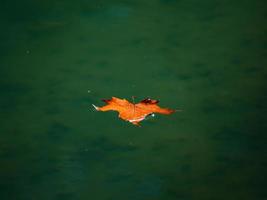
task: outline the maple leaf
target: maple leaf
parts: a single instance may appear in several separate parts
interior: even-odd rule
[[[150,115],[153,115],[153,113],[157,113],[161,114],[168,115],[176,111],[168,108],[162,108],[157,105],[159,101],[157,100],[150,99],[148,98],[143,100],[136,104],[132,103],[125,99],[121,99],[116,97],[111,97],[113,98],[106,100],[102,100],[107,104],[101,107],[98,107],[93,104],[94,108],[98,111],[115,111],[119,112],[119,117],[124,120],[129,122],[135,125],[139,125],[139,121],[140,122]]]

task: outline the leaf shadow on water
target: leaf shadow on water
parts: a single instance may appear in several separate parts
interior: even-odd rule
[[[73,156],[74,160],[76,158],[81,161],[83,162],[87,160],[88,161],[97,161],[106,162],[109,157],[110,156],[114,155],[117,153],[125,153],[129,152],[134,151],[138,148],[137,147],[127,144],[119,144],[113,141],[112,141],[106,137],[102,136],[101,136],[88,141],[82,141],[82,143],[77,151]]]

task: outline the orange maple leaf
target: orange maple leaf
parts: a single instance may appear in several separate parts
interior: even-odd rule
[[[129,122],[135,125],[139,125],[139,122],[143,120],[149,115],[153,115],[153,113],[158,113],[166,115],[168,115],[176,111],[168,108],[162,108],[157,105],[159,101],[157,100],[153,100],[148,98],[143,100],[136,104],[132,103],[125,99],[121,99],[116,97],[112,97],[112,98],[107,100],[103,100],[107,105],[100,107],[98,107],[93,104],[94,108],[98,111],[110,111],[110,110],[119,112],[119,117],[124,120]]]

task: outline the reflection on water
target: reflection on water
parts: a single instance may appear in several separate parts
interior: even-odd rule
[[[0,131],[1,135],[0,146],[0,195],[1,199],[136,199],[140,200],[157,199],[167,200],[182,199],[267,199],[265,178],[267,161],[263,157],[266,152],[266,116],[266,68],[266,32],[263,24],[266,17],[263,2],[259,0],[237,1],[183,1],[169,0],[147,1],[87,1],[81,0],[74,3],[67,1],[20,1],[15,0],[3,4],[0,10],[2,30],[0,34],[0,111]],[[91,105],[111,96],[116,96],[129,99],[133,96],[137,96],[136,102],[147,97],[158,99],[167,107],[183,110],[168,117],[158,115],[149,117],[143,122],[141,127],[136,127],[117,118],[117,113],[109,112],[104,115],[93,111]]]

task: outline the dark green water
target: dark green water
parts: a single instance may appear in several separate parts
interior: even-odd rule
[[[266,23],[267,19],[266,2],[259,0],[232,1],[204,0],[146,0],[131,1],[109,0],[91,1],[13,0],[1,1],[0,64],[0,200],[168,200],[267,200],[266,188],[267,146],[266,128],[267,76],[267,30]],[[148,97],[158,99],[163,107],[178,108],[184,111],[168,116],[159,116],[143,122],[140,128],[118,119],[116,112],[102,113],[93,111],[91,104],[102,105],[101,99],[115,96],[130,99],[134,95],[139,100]]]

